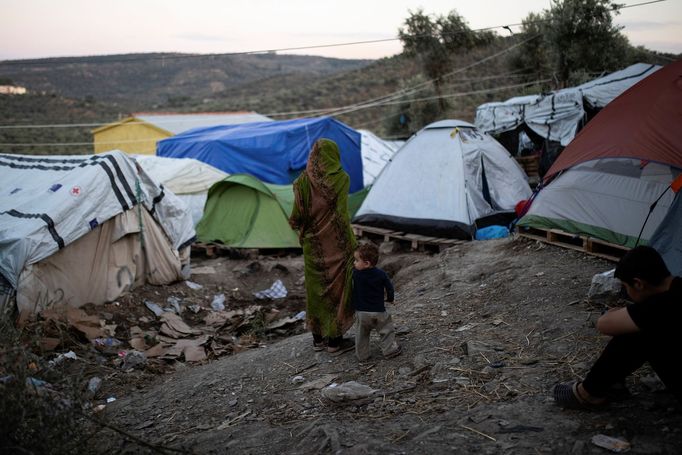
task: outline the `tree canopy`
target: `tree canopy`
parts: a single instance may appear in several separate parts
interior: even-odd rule
[[[552,77],[556,80],[555,89],[583,82],[591,75],[622,68],[630,55],[630,46],[627,39],[613,22],[614,15],[618,14],[619,5],[611,0],[552,0],[550,8],[539,13],[531,13],[523,20],[522,31],[522,38],[539,37],[521,46],[512,63],[518,69],[529,70],[537,79]]]

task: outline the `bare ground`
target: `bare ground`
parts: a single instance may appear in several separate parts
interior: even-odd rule
[[[276,454],[280,453],[574,453],[605,453],[589,442],[593,435],[604,434],[630,441],[633,453],[679,453],[682,446],[682,415],[678,406],[645,368],[627,382],[632,395],[597,412],[564,411],[554,405],[548,394],[554,383],[582,377],[607,339],[597,334],[593,324],[603,307],[585,299],[592,275],[614,267],[609,263],[580,253],[523,240],[500,240],[462,244],[435,255],[423,253],[397,253],[384,256],[380,264],[394,279],[398,300],[391,309],[404,353],[390,360],[382,359],[375,342],[371,361],[359,365],[352,352],[336,357],[313,351],[309,333],[261,343],[259,347],[190,367],[185,366],[165,375],[152,375],[134,387],[119,387],[117,400],[105,408],[109,423],[163,452]],[[340,383],[353,380],[380,390],[372,399],[341,406],[324,401],[318,388],[330,382]],[[92,451],[134,453],[153,451],[113,431],[98,434]],[[286,258],[283,276],[295,300],[302,304],[302,259]],[[203,285],[235,289],[235,282],[222,283],[220,274],[204,276]],[[256,272],[242,286],[262,286]],[[225,257],[198,264],[225,262]]]

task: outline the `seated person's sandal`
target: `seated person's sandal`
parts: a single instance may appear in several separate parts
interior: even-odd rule
[[[600,398],[601,399],[588,398],[581,395],[578,389],[579,382],[573,382],[575,383],[560,384],[554,385],[553,394],[554,399],[559,406],[569,409],[588,410],[600,409],[605,406],[607,402],[606,399]]]

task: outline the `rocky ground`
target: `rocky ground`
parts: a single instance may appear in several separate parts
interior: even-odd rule
[[[630,442],[632,453],[679,453],[682,442],[682,413],[672,398],[646,368],[626,383],[632,396],[613,402],[602,411],[588,412],[561,410],[552,403],[549,392],[554,383],[582,377],[607,339],[597,334],[593,324],[605,306],[585,298],[593,275],[613,267],[611,263],[579,253],[521,239],[463,243],[438,254],[398,252],[382,256],[381,265],[393,278],[397,292],[396,302],[391,308],[404,354],[389,360],[382,359],[375,342],[371,361],[359,364],[352,352],[336,357],[312,350],[311,338],[298,326],[272,334],[253,328],[234,334],[230,344],[223,340],[217,355],[205,344],[207,359],[191,363],[182,358],[151,360],[144,367],[123,372],[113,366],[96,397],[101,403],[114,393],[117,399],[101,411],[113,429],[98,433],[92,452],[140,453],[149,452],[176,453],[430,453],[607,453],[590,442],[599,433]],[[195,260],[195,267],[213,267],[216,272],[190,278],[205,288],[190,292],[183,283],[162,291],[145,288],[161,304],[169,292],[202,306],[207,314],[215,291],[229,293],[226,311],[255,305],[249,292],[268,288],[276,274],[291,292],[285,301],[264,304],[277,306],[281,314],[270,321],[292,316],[304,307],[301,257]],[[342,385],[352,380],[374,390],[354,400],[330,401],[329,384]],[[202,326],[184,311],[180,316],[194,327]],[[208,335],[220,339],[220,330]],[[126,378],[143,377],[137,383]],[[138,325],[140,315],[131,316]]]
[[[613,264],[579,253],[524,240],[498,240],[462,244],[437,254],[399,252],[382,256],[381,265],[393,277],[398,295],[392,311],[404,354],[389,360],[382,359],[375,344],[371,361],[359,364],[352,352],[336,357],[313,351],[309,334],[301,334],[159,377],[139,390],[122,395],[104,411],[112,424],[140,439],[137,443],[110,431],[105,439],[107,450],[134,453],[147,449],[139,441],[153,445],[157,451],[170,449],[196,453],[556,453],[601,453],[606,451],[590,443],[599,433],[630,442],[632,453],[678,453],[682,443],[682,419],[679,408],[646,368],[627,383],[632,395],[597,412],[562,411],[551,402],[549,391],[555,382],[582,377],[606,339],[595,332],[594,323],[604,306],[585,299],[593,275],[611,268]],[[324,386],[355,381],[377,390],[370,397],[335,404],[320,392]],[[302,296],[300,258],[287,259],[292,292]]]

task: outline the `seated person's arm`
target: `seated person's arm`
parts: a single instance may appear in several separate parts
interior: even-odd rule
[[[638,332],[640,329],[634,322],[630,316],[626,308],[618,308],[609,310],[598,319],[596,327],[602,334],[614,336],[624,334]]]

